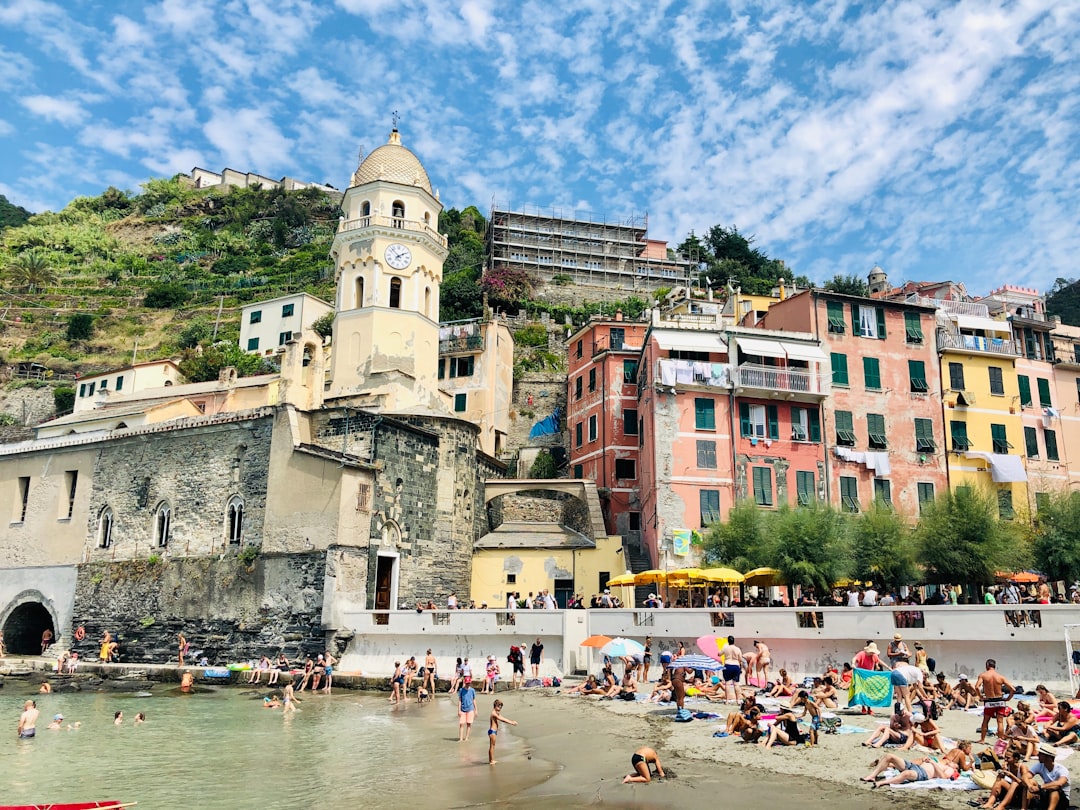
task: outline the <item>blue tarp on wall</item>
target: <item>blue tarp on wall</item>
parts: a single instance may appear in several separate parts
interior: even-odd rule
[[[530,431],[529,440],[542,436],[560,433],[561,409],[556,407],[553,413],[534,424]]]

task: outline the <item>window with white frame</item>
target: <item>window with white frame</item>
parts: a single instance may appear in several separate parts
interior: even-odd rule
[[[765,405],[750,405],[749,409],[750,423],[753,437],[764,438],[768,435],[767,414]]]
[[[859,309],[860,322],[860,336],[867,337],[878,338],[878,330],[877,311],[874,307],[860,306]]]
[[[114,515],[111,507],[106,506],[99,512],[97,538],[99,547],[103,548],[107,548],[111,547],[113,540]]]
[[[226,508],[226,532],[227,542],[231,545],[240,545],[242,541],[244,521],[244,501],[238,496],[233,496],[229,501]]]
[[[156,545],[162,548],[167,547],[170,539],[171,531],[171,508],[167,502],[161,502],[157,507],[155,511],[154,528],[154,537]]]

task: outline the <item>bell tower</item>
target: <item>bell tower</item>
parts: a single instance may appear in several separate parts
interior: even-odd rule
[[[342,200],[343,215],[331,249],[337,285],[329,397],[360,397],[359,406],[377,410],[426,409],[445,412],[437,381],[439,341],[439,291],[447,251],[447,238],[437,231],[438,219],[442,206],[419,159],[403,146],[396,126],[385,143],[361,161]]]

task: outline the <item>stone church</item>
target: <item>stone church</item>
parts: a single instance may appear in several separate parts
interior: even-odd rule
[[[118,636],[124,661],[163,661],[175,656],[175,635],[181,631],[212,660],[236,660],[282,647],[291,655],[333,639],[344,611],[396,608],[403,602],[469,592],[473,546],[490,526],[483,482],[506,474],[495,454],[505,430],[507,398],[508,375],[455,389],[440,373],[439,291],[448,243],[437,227],[441,204],[419,159],[403,145],[395,128],[388,143],[368,154],[352,176],[332,249],[337,285],[332,345],[310,331],[299,331],[284,345],[280,374],[196,384],[175,380],[140,388],[133,368],[127,387],[99,392],[93,406],[39,427],[34,440],[0,446],[0,483],[11,514],[0,530],[0,625],[11,653],[37,653],[43,630],[52,629],[63,646],[96,658],[96,643],[106,631]],[[471,349],[498,356],[500,368],[511,368],[513,341],[505,324],[488,318]]]

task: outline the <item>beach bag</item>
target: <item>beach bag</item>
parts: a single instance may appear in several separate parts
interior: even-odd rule
[[[928,670],[932,673],[936,672],[936,659],[928,657],[926,660]]]
[[[693,715],[687,708],[681,708],[683,709],[678,709],[674,718],[675,722],[689,722],[693,720]]]
[[[842,718],[838,716],[821,717],[820,726],[824,734],[837,734],[839,729],[842,725]]]
[[[531,679],[527,681],[523,684],[527,687],[539,687],[542,685],[542,681],[538,679]]]
[[[551,686],[556,687],[561,687],[562,683],[560,678],[556,677],[551,677]]]
[[[553,686],[553,682],[550,677],[546,677],[542,679],[542,685],[545,687],[549,687]]]
[[[991,789],[996,781],[997,777],[997,773],[996,769],[979,769],[971,772],[970,777],[973,782],[981,789]]]

